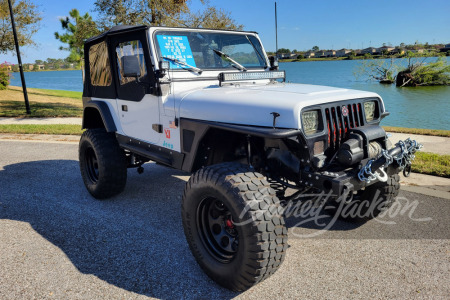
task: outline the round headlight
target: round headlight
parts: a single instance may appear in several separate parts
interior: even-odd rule
[[[319,117],[318,112],[319,111],[315,110],[313,111],[303,112],[302,115],[302,121],[303,129],[306,135],[310,135],[318,132],[319,124]]]

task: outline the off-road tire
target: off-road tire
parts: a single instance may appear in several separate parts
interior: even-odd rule
[[[107,133],[105,129],[88,129],[82,134],[79,145],[79,161],[81,174],[85,185],[90,194],[97,199],[106,199],[121,193],[125,188],[127,177],[127,165],[125,153],[120,147],[115,137],[114,133]]]
[[[378,182],[369,186],[364,190],[359,191],[354,197],[352,201],[344,206],[340,213],[339,217],[344,220],[362,222],[375,218],[383,212],[389,209],[395,201],[395,199],[398,195],[400,190],[400,176],[396,174],[388,177],[387,182]],[[358,211],[358,214],[348,213],[352,211]],[[339,211],[337,206],[334,212]],[[353,207],[344,207],[347,205],[351,206]],[[373,201],[377,201],[374,204]]]
[[[274,191],[263,175],[254,171],[247,166],[234,163],[223,163],[201,169],[192,175],[185,188],[182,203],[182,218],[185,235],[190,248],[199,265],[211,279],[230,290],[243,291],[264,280],[276,272],[284,260],[287,247],[287,231],[282,213],[283,209]],[[239,243],[233,257],[228,261],[220,261],[211,251],[206,243],[200,227],[199,209],[204,201],[211,198],[224,202],[224,206],[228,208],[234,223],[240,222],[244,224],[234,226],[237,233]]]

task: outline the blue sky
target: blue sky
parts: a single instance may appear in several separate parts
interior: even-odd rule
[[[450,43],[450,0],[411,0],[407,1],[393,0],[366,1],[362,0],[332,1],[328,0],[316,1],[298,1],[278,0],[278,47],[301,50],[307,50],[316,45],[322,49],[359,48],[373,46],[381,46],[383,42],[397,45],[403,42],[408,44],[416,41],[434,43]],[[67,15],[70,9],[77,8],[83,13],[88,12],[95,16],[92,12],[94,0],[63,1],[59,0],[34,0],[43,12],[42,28],[34,37],[38,44],[37,48],[22,48],[23,62],[33,62],[37,59],[56,58],[66,58],[68,53],[58,49],[61,45],[54,37],[54,31],[61,31],[58,18]],[[274,6],[274,0],[255,0],[251,1],[239,0],[211,0],[210,4],[231,12],[231,16],[247,30],[258,32],[267,51],[275,51]],[[17,58],[10,53],[6,55],[0,55],[0,61],[16,62]],[[200,9],[199,0],[192,0],[192,10]]]

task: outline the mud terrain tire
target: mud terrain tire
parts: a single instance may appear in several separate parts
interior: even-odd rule
[[[120,147],[115,137],[114,133],[107,133],[105,129],[88,129],[82,134],[79,145],[79,161],[82,178],[87,189],[92,196],[98,199],[106,199],[121,193],[125,188],[127,177],[127,165],[125,153]]]
[[[182,218],[186,239],[193,254],[201,268],[205,271],[207,275],[219,284],[234,291],[243,291],[264,280],[276,272],[284,260],[287,247],[287,232],[279,200],[263,175],[254,171],[247,166],[234,163],[223,163],[201,169],[192,175],[185,188],[182,203]]]

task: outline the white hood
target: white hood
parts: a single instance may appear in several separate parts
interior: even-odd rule
[[[273,123],[272,111],[280,114],[276,123],[277,128],[301,128],[300,117],[300,112],[304,107],[337,101],[371,97],[381,98],[377,93],[322,86],[300,84],[278,83],[264,85],[242,84],[209,87],[189,93],[183,97],[179,107],[179,117],[245,125],[264,126],[271,127]]]

